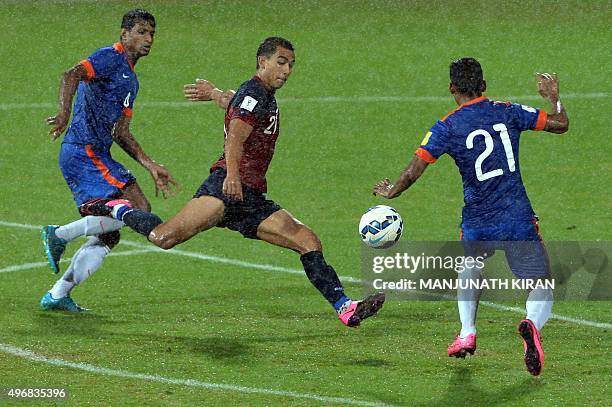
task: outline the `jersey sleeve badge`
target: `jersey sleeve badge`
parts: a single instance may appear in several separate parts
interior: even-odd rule
[[[250,112],[253,112],[253,110],[258,103],[258,101],[252,97],[247,95],[248,96],[245,96],[240,106],[241,109],[244,109]]]

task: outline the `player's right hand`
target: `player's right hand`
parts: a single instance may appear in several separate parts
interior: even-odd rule
[[[215,87],[212,83],[206,80],[202,79],[196,79],[196,83],[188,84],[184,85],[184,96],[189,100],[194,102],[197,101],[208,101],[213,100],[213,91],[222,92]]]
[[[46,119],[48,125],[54,126],[48,133],[51,137],[52,141],[57,139],[67,128],[70,112],[66,113],[67,112],[60,112],[55,116],[51,116]]]
[[[232,200],[243,201],[243,194],[241,182],[238,177],[231,176],[227,175],[225,179],[223,185],[223,192],[225,196]]]
[[[373,194],[376,195],[374,196],[379,195],[385,198],[390,199],[395,197],[399,194],[392,194],[392,190],[394,186],[387,177],[384,180],[380,181],[376,184],[375,185],[373,189]]]

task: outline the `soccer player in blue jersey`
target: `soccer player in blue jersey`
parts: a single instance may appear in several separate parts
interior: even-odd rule
[[[176,185],[169,172],[146,154],[130,132],[129,126],[132,115],[132,110],[139,86],[134,67],[140,58],[148,55],[152,46],[156,27],[155,19],[147,10],[135,9],[125,14],[122,19],[120,41],[111,46],[98,49],[90,56],[64,73],[59,92],[59,110],[56,115],[47,119],[52,140],[56,139],[66,130],[71,113],[73,98],[76,92],[73,116],[61,146],[59,158],[60,168],[83,218],[65,226],[48,226],[43,228],[42,235],[48,260],[54,272],[59,273],[59,262],[67,242],[83,234],[91,237],[74,255],[64,275],[40,301],[41,307],[46,310],[64,310],[78,312],[86,310],[74,302],[70,296],[71,290],[90,276],[100,267],[104,258],[119,241],[119,230],[124,224],[108,217],[90,216],[87,207],[101,198],[125,198],[142,210],[150,210],[150,204],[133,176],[126,168],[111,157],[110,149],[114,141],[135,160],[148,170],[155,182],[157,193],[160,189],[164,197],[170,192],[170,185]]]
[[[526,130],[542,130],[554,133],[565,133],[569,124],[566,112],[560,101],[557,75],[544,73],[537,75],[539,94],[551,103],[551,113],[519,104],[492,101],[483,96],[487,86],[479,62],[473,58],[461,58],[450,65],[450,91],[459,107],[437,122],[426,135],[412,160],[393,185],[387,178],[374,186],[374,193],[390,199],[398,197],[422,175],[426,168],[444,154],[450,155],[456,163],[463,180],[465,206],[462,215],[462,241],[468,251],[478,247],[482,254],[500,247],[476,244],[471,242],[488,242],[529,241],[528,250],[505,250],[511,270],[518,278],[536,280],[549,277],[548,261],[538,228],[538,222],[526,193],[520,174],[518,151],[520,133]],[[544,354],[540,340],[540,331],[550,315],[553,301],[551,289],[536,288],[529,292],[526,306],[527,316],[518,326],[524,342],[526,367],[531,374],[540,375],[544,362]],[[458,291],[458,306],[462,330],[448,349],[449,356],[462,357],[476,350],[476,314],[480,290],[463,291]],[[458,278],[479,279],[481,270],[470,268]]]

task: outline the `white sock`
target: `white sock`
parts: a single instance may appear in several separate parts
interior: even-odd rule
[[[64,279],[71,271],[73,264],[73,262],[77,259],[79,255],[88,244],[90,242],[87,242],[77,250],[71,259],[71,263],[69,267],[65,272],[63,276],[53,286],[50,291],[52,297],[56,299],[62,298],[68,295],[72,289],[75,285],[72,280],[68,281]]]
[[[52,298],[57,299],[62,298],[67,296],[75,285],[72,281],[67,281],[62,278],[60,278],[55,284],[50,291]]]
[[[459,336],[464,338],[471,334],[476,334],[476,319],[477,311],[480,295],[482,290],[478,289],[461,289],[461,283],[457,291],[458,299],[458,307],[461,324],[461,330]],[[480,281],[482,278],[481,273],[481,269],[476,267],[466,268],[464,271],[458,275],[459,280],[465,284],[467,284],[470,280],[475,281]]]
[[[87,243],[82,246],[73,257],[70,265],[60,280],[57,281],[50,291],[52,297],[56,299],[64,297],[70,294],[71,290],[91,276],[101,265],[105,256],[110,253],[110,249],[101,241],[96,237],[90,237]]]
[[[458,301],[458,306],[461,323],[460,337],[465,338],[471,334],[476,334],[476,326],[475,326],[478,303],[477,301]]]
[[[102,216],[87,216],[71,223],[59,227],[55,232],[56,236],[60,237],[68,242],[80,236],[92,236],[115,231],[120,229],[124,226],[123,222],[117,220],[110,217]]]
[[[527,319],[531,320],[539,331],[541,330],[551,314],[553,303],[553,293],[551,288],[536,288],[531,291],[526,302]]]

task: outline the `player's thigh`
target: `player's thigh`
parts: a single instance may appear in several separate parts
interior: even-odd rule
[[[512,271],[518,278],[529,279],[547,278],[550,274],[550,269],[548,253],[539,233],[539,227],[537,218],[534,219],[517,221],[510,225],[504,242],[507,261]]]
[[[258,226],[257,233],[257,238],[278,246],[288,248],[302,254],[312,251],[321,251],[322,247],[319,239],[313,231],[290,214],[287,210],[282,209],[275,212],[267,218]]]
[[[151,211],[151,206],[149,202],[141,188],[138,183],[134,180],[126,185],[121,190],[121,197],[130,201],[136,208],[149,212]]]
[[[538,239],[533,241],[512,241],[504,242],[505,248],[505,255],[512,273],[518,278],[523,279],[536,279],[549,278],[551,274],[549,258],[546,248],[543,242]]]
[[[152,238],[155,239],[172,241],[176,244],[187,240],[197,234],[213,227],[220,223],[223,218],[225,210],[225,205],[220,199],[210,196],[201,196],[190,201],[174,216],[154,229],[152,233]]]
[[[61,146],[59,163],[61,171],[79,206],[93,199],[106,198],[115,198],[121,195],[121,190],[136,180],[128,170],[119,163],[113,160],[107,152],[97,150],[90,146],[74,145],[65,143]]]

